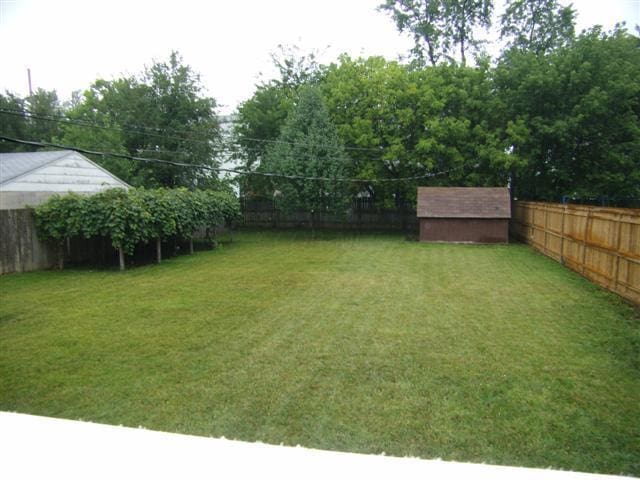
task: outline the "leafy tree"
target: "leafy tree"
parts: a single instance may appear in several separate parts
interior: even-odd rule
[[[26,98],[26,105],[28,108],[28,112],[40,118],[32,118],[28,119],[29,127],[29,139],[39,141],[49,142],[60,134],[60,123],[54,120],[60,117],[63,111],[55,90],[49,91],[39,88],[31,95]]]
[[[443,59],[450,60],[454,58],[453,53],[456,48],[459,52],[460,63],[465,66],[468,51],[477,49],[480,43],[476,36],[475,30],[479,27],[487,29],[491,24],[491,16],[493,9],[493,0],[387,0],[378,8],[390,14],[394,20],[399,31],[403,32],[408,31],[414,36],[415,47],[412,51],[417,59],[422,61],[425,57],[433,67]]]
[[[532,51],[537,54],[543,54],[565,45],[574,39],[575,31],[575,20],[576,12],[571,5],[564,7],[556,0],[507,0],[505,12],[501,17],[501,38],[509,38],[509,46],[524,50]]]
[[[235,127],[234,136],[244,160],[244,166],[250,170],[254,169],[264,157],[270,143],[278,138],[282,127],[293,108],[296,91],[274,82],[256,87],[256,91],[251,98],[241,104],[238,110],[238,120]]]
[[[287,47],[280,45],[279,51],[271,54],[272,61],[280,76],[257,85],[255,94],[239,106],[237,122],[233,134],[233,139],[236,146],[234,153],[236,158],[240,158],[245,169],[254,170],[265,157],[268,148],[279,136],[284,123],[293,109],[300,87],[307,85],[316,85],[322,80],[325,68],[317,63],[315,51],[304,55],[295,47]],[[269,189],[270,183],[259,177],[246,177],[241,180],[241,190],[244,195],[264,195]]]
[[[5,92],[5,95],[0,94],[0,110],[0,115],[2,131],[5,135],[15,138],[37,141],[51,142],[60,133],[60,124],[56,120],[63,111],[56,92],[39,89],[31,95],[25,98],[21,98],[9,92]],[[1,152],[10,152],[33,151],[38,148],[5,142],[0,147]]]
[[[167,62],[156,62],[146,69],[140,77],[125,77],[111,81],[97,80],[85,93],[81,101],[70,110],[69,117],[75,120],[98,124],[102,127],[96,128],[78,124],[65,126],[61,140],[78,145],[104,146],[116,152],[125,151],[132,155],[187,163],[208,165],[215,168],[217,147],[220,131],[215,113],[216,103],[214,99],[202,96],[202,87],[198,76],[182,60],[178,53],[172,52]],[[208,179],[209,175],[198,170],[169,165],[111,160],[110,166],[119,172],[128,183],[150,187],[161,186],[186,186],[193,187]]]
[[[482,42],[476,38],[474,30],[479,27],[487,29],[491,26],[491,17],[493,10],[493,0],[444,0],[445,24],[446,39],[449,40],[446,44],[451,50],[456,45],[460,53],[460,59],[462,66],[466,65],[467,50],[475,51]]]
[[[444,65],[417,70],[377,57],[353,60],[343,55],[339,64],[329,67],[323,86],[323,90],[332,120],[336,125],[341,139],[349,150],[354,176],[364,179],[396,179],[423,175],[421,180],[367,183],[363,181],[352,194],[365,190],[378,205],[401,206],[414,200],[417,185],[505,185],[507,180],[503,142],[495,133],[495,125],[490,114],[494,100],[488,64],[475,68]],[[434,172],[448,172],[432,179],[425,176]]]
[[[267,171],[290,176],[315,177],[328,178],[332,180],[317,180],[273,178],[274,194],[285,209],[303,209],[310,212],[310,222],[313,230],[315,214],[323,212],[344,212],[349,203],[349,195],[344,183],[334,180],[348,176],[349,163],[339,140],[335,126],[331,122],[321,94],[317,87],[306,86],[300,89],[298,101],[294,109],[288,118],[276,143],[269,146],[262,168]]]
[[[517,166],[513,171],[518,197],[559,201],[564,194],[582,197],[640,197],[640,86],[637,81],[640,76],[640,40],[619,28],[608,34],[596,28],[581,34],[572,44],[541,56],[534,52],[512,51],[507,53],[494,73],[496,89],[503,106],[495,112],[505,119],[503,135]]]
[[[168,62],[155,62],[142,76],[145,105],[149,116],[146,124],[154,127],[166,136],[148,137],[141,150],[163,158],[216,167],[216,144],[220,138],[219,125],[215,114],[216,104],[214,99],[201,96],[202,90],[199,76],[192,71],[190,67],[183,64],[182,59],[177,52],[172,52]],[[172,166],[163,166],[155,169],[154,176],[160,185],[169,186],[195,186],[204,173],[197,170]],[[183,157],[176,159],[173,153],[166,154],[162,151],[177,152],[184,152]]]
[[[129,153],[125,146],[125,136],[122,129],[109,114],[93,107],[97,104],[94,97],[97,93],[93,87],[84,93],[66,113],[66,118],[70,122],[62,124],[59,138],[54,138],[55,143],[72,146],[85,149],[125,154]],[[144,183],[144,179],[139,177],[139,165],[131,161],[117,157],[88,155],[94,161],[118,177],[130,184],[137,185]]]
[[[317,62],[317,52],[313,50],[305,54],[296,46],[279,45],[277,51],[271,53],[271,59],[279,74],[279,78],[274,79],[273,83],[278,86],[286,88],[296,89],[303,85],[316,84],[322,79],[325,67]]]
[[[29,125],[25,117],[20,115],[25,109],[25,101],[21,98],[7,91],[5,94],[0,94],[0,110],[4,110],[5,112],[0,111],[0,125],[2,133],[7,136],[14,138],[28,138]],[[22,145],[6,142],[0,142],[0,153],[27,151],[32,149]]]
[[[412,185],[405,183],[364,182],[364,179],[392,179],[426,173],[426,165],[415,154],[415,147],[421,132],[421,120],[417,108],[421,90],[424,86],[406,67],[394,62],[388,62],[381,57],[353,60],[344,55],[338,64],[330,65],[322,87],[331,118],[337,127],[340,138],[349,151],[352,164],[350,169],[355,177],[363,179],[362,184],[351,184],[352,195],[365,193],[377,203],[402,204],[411,195]]]

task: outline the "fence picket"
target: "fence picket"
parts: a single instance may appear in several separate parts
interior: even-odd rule
[[[610,290],[635,303],[640,305],[640,209],[615,208],[550,204],[538,202],[527,202],[519,201],[514,205],[511,229],[512,234],[542,253],[555,259],[603,287]],[[548,220],[549,210],[557,211],[562,217],[560,234],[551,231]],[[560,251],[559,260],[554,254],[553,249],[549,249],[547,243],[548,235],[560,236]],[[544,212],[544,225],[536,225],[536,212]],[[576,228],[575,218],[584,219],[584,228]],[[536,240],[535,230],[542,233],[544,241],[540,242]],[[572,256],[571,249],[576,243],[581,249]],[[565,257],[565,242],[569,251]]]

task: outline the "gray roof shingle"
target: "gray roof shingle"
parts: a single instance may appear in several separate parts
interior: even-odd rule
[[[3,184],[15,178],[32,171],[54,161],[73,153],[72,151],[66,150],[61,151],[28,152],[12,153],[4,153],[0,154],[0,184]]]
[[[508,188],[446,187],[418,187],[417,217],[427,218],[511,218],[510,197]]]

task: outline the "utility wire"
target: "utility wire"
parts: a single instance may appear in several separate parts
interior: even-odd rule
[[[194,132],[168,128],[162,128],[133,125],[125,125],[116,127],[112,127],[98,124],[94,122],[70,119],[63,115],[46,115],[38,114],[28,110],[17,110],[0,108],[0,113],[34,119],[75,125],[90,128],[96,128],[115,131],[134,132],[162,138],[205,143],[209,144],[212,140],[205,140],[201,138],[185,138],[172,136],[168,136],[162,132],[168,132],[190,134]],[[330,145],[306,143],[302,142],[291,142],[280,140],[251,137],[242,136],[241,141],[247,141],[255,143],[272,144],[287,144],[295,146],[301,146],[321,148],[334,147]],[[363,147],[356,147],[342,146],[344,150],[350,151],[375,152],[382,155],[384,147],[377,148]],[[207,129],[203,131],[217,134],[221,133],[217,130]],[[150,129],[151,133],[143,132]],[[232,143],[239,145],[237,140]],[[261,151],[257,148],[252,151]]]
[[[207,140],[192,138],[186,138],[167,135],[163,133],[155,133],[163,131],[161,128],[139,126],[131,128],[126,128],[118,126],[112,126],[102,125],[92,122],[77,120],[73,120],[63,116],[40,115],[26,111],[19,111],[0,108],[0,113],[8,115],[19,116],[25,118],[30,118],[52,122],[74,125],[89,128],[140,134],[149,136],[182,141],[209,144],[211,144],[211,140]],[[172,129],[166,129],[166,131],[177,131]],[[152,130],[150,133],[143,130]]]
[[[384,179],[338,178],[294,175],[290,175],[270,172],[263,172],[242,170],[230,168],[214,167],[202,164],[195,164],[152,158],[139,157],[120,153],[95,151],[77,147],[46,142],[31,141],[22,139],[18,139],[0,135],[0,140],[37,147],[48,147],[74,151],[80,153],[105,157],[108,156],[142,162],[166,164],[174,166],[194,168],[216,172],[223,172],[234,173],[240,175],[249,175],[297,180],[361,183],[388,183],[423,179],[443,175],[462,168],[462,166],[439,172],[432,172],[427,174],[416,176],[397,178]]]
[[[263,139],[252,137],[242,136],[241,140],[245,140],[258,143],[281,144],[287,144],[297,146],[311,146],[321,148],[333,147],[329,145],[315,144],[311,144],[300,142],[290,142],[281,140]],[[342,148],[346,150],[359,151],[370,151],[380,153],[382,153],[383,147],[379,148],[359,147],[349,147],[345,146]]]

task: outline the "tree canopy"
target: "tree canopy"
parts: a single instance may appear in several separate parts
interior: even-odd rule
[[[500,114],[507,122],[502,126],[507,144],[512,148],[512,155],[519,158],[517,189],[521,198],[558,199],[565,195],[584,197],[640,197],[640,85],[637,80],[640,76],[640,40],[620,29],[608,34],[596,28],[579,35],[571,46],[565,46],[543,57],[531,51],[511,51],[501,62],[494,72],[497,97],[501,103]]]
[[[366,194],[380,207],[413,202],[418,185],[500,186],[509,185],[518,197],[560,201],[563,196],[625,198],[640,198],[639,110],[640,98],[636,78],[640,78],[639,39],[621,27],[607,33],[598,27],[575,36],[573,32],[574,11],[553,1],[537,2],[539,10],[531,10],[533,3],[522,4],[511,0],[502,19],[503,34],[512,40],[494,64],[478,56],[474,67],[439,61],[432,65],[405,64],[376,57],[354,59],[344,55],[335,63],[319,68],[312,84],[318,87],[348,159],[347,171],[363,181],[348,184],[352,196]],[[283,132],[304,81],[296,83],[274,82],[259,87],[240,109],[240,125],[236,132],[238,144],[250,147],[239,152],[248,168],[269,171],[265,159],[267,147]],[[270,183],[251,178],[243,192],[267,195]],[[247,132],[265,141],[259,145],[243,137]],[[555,25],[544,22],[545,15],[554,17]],[[420,177],[414,180],[393,181],[408,177]],[[421,2],[422,7],[436,3]]]
[[[137,76],[127,76],[111,80],[97,79],[83,94],[76,94],[69,105],[61,106],[55,91],[38,90],[34,94],[23,99],[9,93],[0,96],[3,131],[7,136],[39,142],[51,142],[92,150],[216,167],[220,145],[220,128],[216,114],[216,100],[204,95],[199,77],[182,59],[178,52],[172,52],[167,61],[153,63]],[[150,162],[146,163],[107,156],[94,156],[94,160],[133,186],[158,187],[194,187],[211,182],[211,174],[198,169]],[[33,148],[4,143],[0,147],[5,151],[29,150]]]
[[[98,81],[67,105],[61,105],[55,92],[39,91],[23,99],[8,92],[0,97],[3,134],[10,137],[51,141],[83,148],[215,167],[228,151],[246,172],[355,179],[337,186],[254,175],[238,178],[241,194],[272,198],[275,189],[290,208],[343,208],[345,196],[366,196],[377,206],[400,206],[414,202],[417,185],[510,186],[519,198],[558,200],[567,195],[581,197],[640,198],[640,39],[621,26],[608,33],[597,27],[575,35],[575,10],[554,0],[508,0],[500,17],[500,34],[506,46],[497,59],[475,54],[481,51],[480,33],[489,27],[493,4],[491,0],[387,0],[378,8],[392,17],[399,30],[410,32],[416,41],[411,62],[390,61],[380,57],[352,58],[344,54],[328,66],[318,62],[315,54],[284,47],[272,56],[277,77],[257,84],[254,94],[239,106],[231,136],[225,143],[215,114],[216,100],[205,95],[198,76],[174,51],[166,62],[155,62],[139,75]],[[135,187],[218,187],[216,176],[197,169],[99,156],[93,159]],[[3,152],[30,148],[0,142]],[[310,145],[329,145],[331,150],[306,148]]]
[[[468,52],[477,50],[481,43],[477,36],[477,29],[488,29],[491,24],[491,17],[493,9],[493,0],[386,0],[378,9],[391,15],[399,31],[412,33],[415,45],[412,52],[416,59],[422,63],[427,60],[433,67],[443,60],[450,61],[457,57],[462,65],[466,64]]]
[[[216,103],[214,99],[202,96],[202,88],[198,75],[183,63],[178,53],[172,52],[167,62],[155,62],[138,77],[131,76],[110,81],[98,80],[86,91],[81,100],[68,111],[69,118],[85,123],[64,125],[61,143],[84,147],[103,148],[142,157],[150,157],[187,163],[217,166],[216,146],[220,136],[219,125],[215,113]],[[197,169],[189,169],[170,165],[148,164],[123,160],[112,160],[105,167],[110,168],[130,184],[150,187],[159,186],[196,186],[202,175]],[[104,128],[88,129],[85,124],[97,124]]]
[[[543,54],[568,44],[573,40],[575,33],[575,20],[576,12],[571,5],[563,7],[555,0],[507,0],[505,12],[501,15],[501,38],[508,39],[510,47],[533,52],[537,54]]]
[[[325,211],[336,212],[345,211],[350,199],[346,184],[335,180],[347,177],[350,163],[341,144],[335,127],[332,123],[320,91],[317,87],[307,86],[301,89],[295,106],[285,123],[277,142],[272,144],[267,150],[264,162],[261,166],[267,171],[287,176],[318,177],[326,178],[330,180],[303,180],[292,178],[274,178],[272,182],[276,199],[287,209],[305,209],[313,214]]]

